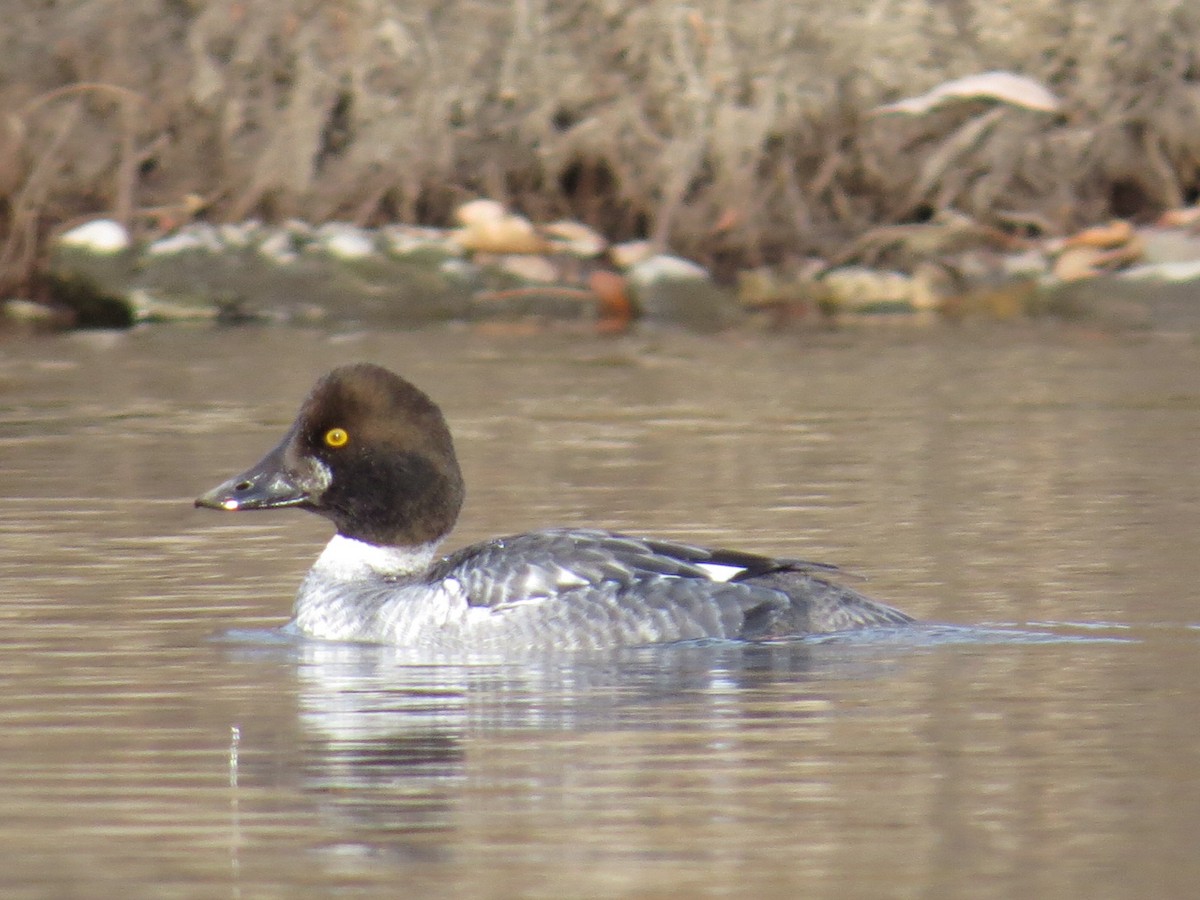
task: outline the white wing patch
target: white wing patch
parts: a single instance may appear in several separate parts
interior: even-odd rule
[[[561,589],[569,589],[577,587],[582,587],[591,584],[589,580],[565,568],[559,567],[555,573],[554,584]]]
[[[715,582],[727,582],[741,573],[746,571],[745,567],[733,565],[710,563],[697,563],[696,565],[707,573],[710,579]]]

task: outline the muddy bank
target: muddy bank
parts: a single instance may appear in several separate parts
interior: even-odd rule
[[[804,267],[764,266],[742,271],[727,285],[693,261],[657,252],[647,240],[614,244],[580,222],[536,224],[493,201],[477,200],[459,207],[457,229],[391,225],[371,230],[340,222],[313,226],[295,219],[277,227],[254,221],[222,226],[193,222],[154,242],[137,241],[116,221],[97,219],[70,230],[53,241],[45,274],[49,302],[7,301],[0,306],[0,322],[23,328],[127,327],[140,322],[202,320],[406,328],[451,321],[501,328],[565,328],[602,333],[624,332],[640,322],[706,332],[747,325],[773,329],[796,324],[863,323],[882,318],[919,324],[973,317],[1007,321],[1052,315],[1110,329],[1157,329],[1200,335],[1200,206],[1178,211],[1152,228],[1117,220],[1059,239],[1011,241],[1001,250],[965,222],[884,229],[872,233],[906,257],[911,271],[813,260]]]
[[[87,217],[110,217],[150,240],[191,221],[342,221],[372,229],[392,222],[445,226],[461,201],[492,196],[536,221],[576,219],[619,241],[643,237],[728,279],[737,270],[845,256],[872,227],[929,222],[950,212],[1004,235],[1058,235],[1116,216],[1144,219],[1194,200],[1200,181],[1200,71],[1194,65],[1200,8],[1165,2],[1071,4],[1034,0],[999,7],[983,2],[845,7],[809,0],[752,0],[733,9],[721,3],[615,2],[329,4],[303,9],[282,2],[136,3],[90,0],[48,12],[43,2],[12,0],[0,44],[2,282],[22,287],[43,258],[48,234]],[[922,107],[895,105],[959,77],[1000,69],[1031,79],[1057,99],[1053,107],[999,101],[985,94]]]

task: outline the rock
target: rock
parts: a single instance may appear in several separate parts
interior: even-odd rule
[[[999,269],[1005,275],[1016,277],[1040,278],[1047,274],[1050,268],[1049,260],[1039,248],[1030,248],[1020,252],[1001,256],[999,262]]]
[[[1137,232],[1143,248],[1142,262],[1149,266],[1163,263],[1188,263],[1200,260],[1200,236],[1189,231],[1176,228],[1143,228]]]
[[[945,267],[925,260],[917,265],[912,275],[909,296],[913,309],[917,311],[932,311],[941,309],[947,297],[953,293],[954,289],[951,276]]]
[[[632,298],[641,318],[651,322],[679,325],[701,331],[715,331],[729,326],[736,320],[739,311],[733,292],[714,284],[705,269],[690,261],[670,256],[660,255],[648,258],[632,266],[627,273]]]
[[[784,278],[780,272],[769,267],[764,266],[742,271],[737,274],[737,300],[740,305],[747,308],[755,308],[790,302],[795,299],[797,292],[792,284]]]
[[[97,266],[89,270],[85,267],[63,263],[60,259],[58,271],[48,270],[46,279],[54,304],[70,311],[78,328],[127,328],[135,323],[133,310],[127,300],[127,283],[121,281],[119,274],[105,272]]]
[[[651,257],[654,252],[652,244],[648,241],[639,240],[637,241],[630,241],[613,245],[609,249],[609,255],[615,265],[623,269],[628,269],[634,265]]]
[[[1102,272],[1114,270],[1133,263],[1141,257],[1143,244],[1140,239],[1135,236],[1132,240],[1106,248],[1092,244],[1075,244],[1064,249],[1055,262],[1052,271],[1053,276],[1063,281],[1072,281],[1093,277]]]
[[[220,317],[220,308],[215,304],[179,303],[164,299],[142,288],[135,288],[128,294],[128,302],[132,309],[134,317],[137,321],[157,321],[161,322],[180,321],[211,320]]]
[[[834,311],[847,311],[859,313],[897,312],[910,312],[915,310],[913,279],[903,273],[855,266],[847,266],[827,271],[821,279],[827,291],[827,305]]]
[[[531,222],[523,217],[509,212],[498,201],[481,199],[462,204],[456,211],[455,218],[464,226],[454,232],[452,237],[462,248],[471,252],[500,254],[532,254],[544,252],[548,245],[536,232]]]
[[[1064,242],[1065,247],[1090,247],[1108,249],[1119,247],[1126,244],[1134,238],[1134,230],[1132,224],[1125,220],[1114,220],[1104,225],[1091,227],[1068,237]]]
[[[263,257],[278,265],[288,265],[295,262],[299,256],[299,247],[293,234],[288,229],[273,229],[257,244],[257,252]]]
[[[46,269],[46,278],[53,303],[71,311],[79,327],[127,327],[133,323],[133,315],[125,299],[135,268],[135,255],[126,230],[117,223],[107,220],[97,220],[62,234],[51,246]]]
[[[227,246],[218,229],[205,223],[193,223],[172,234],[155,241],[145,248],[144,253],[150,256],[169,255],[182,252],[197,250],[209,252],[220,252]]]
[[[487,262],[494,267],[525,282],[540,284],[551,284],[559,281],[559,271],[551,261],[541,256],[508,254]]]
[[[823,262],[812,258],[791,260],[783,267],[761,267],[737,273],[737,297],[739,306],[767,323],[770,328],[784,327],[821,311],[826,293],[824,285],[816,278],[825,267]]]
[[[78,248],[96,254],[115,254],[129,249],[132,243],[126,228],[115,221],[102,219],[91,221],[70,230],[58,237],[56,244],[60,247]]]
[[[473,222],[455,232],[453,237],[462,248],[471,252],[501,254],[534,254],[544,252],[549,245],[539,236],[530,222],[522,216],[507,214],[500,218]]]
[[[1095,277],[1102,269],[1100,262],[1106,254],[1104,250],[1090,246],[1077,246],[1067,248],[1059,255],[1054,264],[1052,270],[1054,277],[1061,281],[1068,282]]]
[[[508,215],[506,208],[498,201],[487,199],[479,199],[460,204],[455,213],[455,219],[463,226],[469,227],[500,221]]]
[[[1196,226],[1200,221],[1200,205],[1164,211],[1157,224],[1165,228],[1188,228]]]
[[[679,280],[710,281],[710,276],[707,270],[692,261],[677,257],[660,254],[641,260],[630,267],[628,274],[630,281],[636,285],[645,286],[661,280]]]
[[[1139,279],[1154,280],[1166,282],[1183,282],[1200,281],[1200,260],[1182,262],[1163,262],[1136,266],[1121,272],[1120,277],[1127,279]]]
[[[588,287],[598,300],[601,321],[606,330],[611,331],[624,330],[633,318],[635,313],[627,279],[614,272],[603,270],[595,270],[588,276]]]
[[[479,279],[479,268],[466,260],[459,258],[447,258],[436,267],[439,274],[462,284],[469,284]]]
[[[219,241],[224,247],[245,248],[253,246],[261,237],[264,230],[262,224],[256,220],[249,220],[242,223],[229,223],[218,225],[216,231]]]
[[[311,248],[345,260],[356,260],[372,256],[377,251],[374,237],[363,229],[348,223],[331,222],[322,225],[316,230]]]
[[[39,332],[64,330],[75,325],[75,318],[69,311],[24,299],[14,298],[4,301],[0,306],[0,312],[5,322],[20,329]]]
[[[543,232],[549,239],[552,250],[568,253],[579,258],[593,258],[602,254],[607,247],[607,240],[593,229],[579,222],[563,220],[551,223],[543,227]]]
[[[462,255],[463,248],[443,229],[395,224],[384,226],[380,231],[381,244],[386,252],[398,258],[404,258],[419,255],[428,255],[439,258],[457,257]]]

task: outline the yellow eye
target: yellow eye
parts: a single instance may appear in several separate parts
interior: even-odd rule
[[[340,448],[347,444],[349,440],[349,435],[343,428],[335,427],[326,432],[324,436],[324,441],[326,445],[332,448]]]

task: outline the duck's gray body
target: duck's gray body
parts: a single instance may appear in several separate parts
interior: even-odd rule
[[[831,581],[829,567],[793,560],[781,560],[596,531],[560,529],[525,533],[467,547],[419,572],[394,575],[359,571],[347,578],[340,567],[314,566],[302,585],[295,605],[294,624],[304,634],[329,639],[374,642],[444,653],[473,651],[514,653],[536,650],[571,650],[642,645],[700,639],[759,640],[912,622],[907,615]]]

